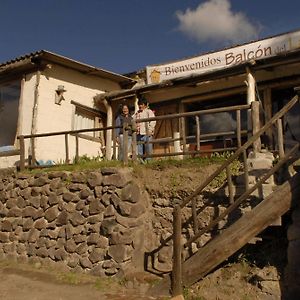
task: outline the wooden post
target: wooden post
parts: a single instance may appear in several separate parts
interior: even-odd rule
[[[277,121],[277,134],[278,146],[279,156],[281,160],[284,156],[284,142],[283,131],[282,120],[280,117]]]
[[[75,155],[75,163],[78,163],[79,161],[79,137],[77,132],[75,135],[75,142],[76,146]]]
[[[237,133],[237,147],[240,148],[242,144],[241,139],[241,110],[237,110],[236,113],[236,118],[237,130],[236,135]]]
[[[260,105],[258,101],[254,101],[251,103],[251,107],[252,125],[252,135],[254,135],[259,131],[260,127],[259,109],[259,105]],[[261,150],[261,144],[260,137],[258,137],[253,143],[253,150],[255,154]]]
[[[233,186],[231,174],[230,166],[227,166],[226,169],[227,180],[229,195],[230,204],[232,204],[234,201]]]
[[[25,147],[24,136],[22,135],[20,136],[19,136],[20,152],[20,171],[24,171],[25,169]]]
[[[66,132],[65,137],[65,153],[66,157],[65,162],[67,164],[69,164],[69,146],[68,139],[68,135]]]
[[[185,154],[186,150],[186,140],[185,125],[185,121],[184,117],[181,117],[180,120],[180,133],[182,140],[183,151]]]
[[[115,160],[117,159],[117,150],[116,152],[117,142],[116,129],[113,129],[112,132],[112,138],[113,148],[112,159],[116,159]]]
[[[128,125],[125,121],[123,124],[123,146],[122,144],[123,150],[123,162],[126,166],[128,163],[128,132],[127,127],[128,129]]]
[[[196,150],[199,151],[200,151],[200,136],[201,132],[200,125],[200,120],[199,116],[195,116],[196,126]]]
[[[178,205],[174,208],[173,217],[173,260],[172,281],[172,286],[171,288],[172,292],[172,296],[174,297],[182,294],[182,272],[181,251],[181,232],[182,228],[181,215],[181,209],[179,205]]]
[[[147,122],[145,123],[146,133],[146,141],[144,145],[145,149],[144,147],[145,151],[145,156],[147,156],[143,158],[147,158],[149,154],[149,140],[150,136],[149,131],[149,123]]]
[[[243,163],[244,169],[245,185],[245,190],[248,191],[249,187],[249,177],[248,170],[247,157],[247,153],[245,149],[243,152]]]
[[[137,135],[135,131],[134,131],[132,135],[132,160],[135,161],[137,160]]]

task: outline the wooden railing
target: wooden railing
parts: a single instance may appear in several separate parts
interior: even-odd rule
[[[242,130],[241,121],[241,111],[247,111],[251,110],[251,116],[258,113],[256,107],[258,104],[257,102],[251,105],[240,105],[189,112],[159,116],[151,118],[137,120],[136,123],[147,123],[152,121],[173,120],[179,120],[180,137],[176,138],[172,137],[165,137],[148,141],[145,143],[152,144],[162,143],[167,144],[177,142],[181,143],[182,150],[165,153],[147,153],[141,158],[166,157],[172,157],[180,155],[193,155],[212,152],[232,151],[236,150],[242,144],[242,138],[250,133],[246,130]],[[83,138],[97,141],[96,138],[89,137],[86,133],[103,132],[104,134],[110,129],[113,133],[113,159],[117,158],[116,151],[117,144],[116,140],[115,131],[120,126],[112,126],[108,127],[76,130],[24,135],[18,136],[20,148],[20,170],[24,170],[26,167],[31,168],[43,167],[36,164],[36,155],[35,148],[36,140],[40,138],[44,138],[56,136],[64,136],[64,143],[65,155],[63,160],[65,164],[71,164],[70,155],[69,136],[75,136],[75,151],[74,163],[78,162],[80,155],[80,150],[79,139]],[[226,112],[231,112],[236,114],[236,127],[234,130],[201,134],[201,116],[209,114],[216,114]],[[236,145],[229,147],[226,145],[220,148],[210,149],[202,149],[203,140],[214,139],[221,136],[222,138],[230,137],[236,140]],[[126,165],[128,162],[128,124],[123,124],[124,139],[123,150],[123,160]],[[196,130],[195,135],[187,135],[185,126],[186,118],[195,118]],[[132,156],[131,158],[134,162],[138,157],[136,150],[138,144],[146,144],[142,142],[137,142],[136,136],[136,132],[132,133]],[[26,160],[25,140],[30,139],[31,152],[30,155]],[[187,143],[195,140],[196,150],[187,150]],[[260,118],[256,115],[255,120]]]
[[[200,185],[192,194],[182,201],[182,203],[174,208],[173,217],[173,254],[172,289],[173,296],[182,294],[182,280],[181,276],[182,260],[182,249],[188,248],[204,234],[212,229],[222,220],[234,210],[238,208],[240,204],[249,199],[249,196],[265,182],[276,172],[289,161],[298,157],[299,145],[298,143],[290,150],[286,154],[284,151],[282,128],[282,118],[298,101],[298,94],[277,113],[261,128],[253,125],[253,130],[254,134],[249,140],[239,147],[235,153]],[[199,217],[197,209],[196,197],[202,193],[212,182],[212,181],[224,171],[226,172],[230,203],[229,207],[222,213],[203,228],[199,228],[197,220]],[[276,124],[279,147],[279,159],[272,169],[266,172],[253,186],[249,187],[247,156],[247,150],[251,149],[256,154],[260,147],[260,137]],[[236,199],[234,199],[230,166],[237,160],[243,161],[243,170],[245,178],[245,192]],[[194,235],[188,239],[182,248],[181,242],[182,236],[182,227],[181,223],[182,217],[181,210],[187,206],[191,207],[191,220],[194,231]],[[205,208],[205,204],[200,210],[200,213]],[[252,119],[254,124],[258,121]],[[254,113],[252,116],[258,115]]]

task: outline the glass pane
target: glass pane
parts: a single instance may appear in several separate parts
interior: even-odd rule
[[[0,84],[0,146],[9,146],[13,145],[15,140],[17,128],[18,116],[18,112],[20,93],[20,81],[10,82],[11,83]]]

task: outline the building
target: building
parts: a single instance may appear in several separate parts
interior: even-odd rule
[[[218,107],[226,107],[236,105],[250,104],[254,101],[261,101],[261,123],[269,119],[295,94],[294,88],[300,85],[300,31],[294,31],[249,43],[185,59],[147,67],[138,74],[147,81],[144,86],[138,86],[120,91],[109,92],[96,96],[96,102],[100,105],[104,100],[110,103],[114,107],[117,103],[124,102],[133,103],[141,96],[145,97],[155,111],[157,116],[182,112],[200,111]],[[230,112],[221,114],[206,114],[201,121],[201,134],[205,134],[235,130],[236,122],[236,116]],[[292,143],[296,138],[300,139],[300,127],[298,115],[300,111],[298,103],[284,120],[285,139],[287,143]],[[178,130],[178,123],[167,120],[160,120],[156,127],[155,138],[161,138],[172,137],[173,132]],[[190,117],[185,124],[186,136],[195,135],[195,122]],[[250,125],[245,111],[242,115],[242,128],[248,130]],[[276,139],[273,133],[269,131],[268,136],[269,143],[276,147]],[[156,143],[154,151],[172,151]]]
[[[10,61],[0,64],[0,168],[6,167],[18,164],[19,158],[19,143],[17,136],[26,135],[101,127],[106,125],[106,109],[102,105],[95,107],[93,97],[97,94],[117,90],[126,87],[131,87],[135,81],[130,78],[87,65],[47,51],[44,50],[22,56]],[[66,156],[65,149],[65,135],[33,139],[25,139],[25,154],[27,160],[33,153],[38,164],[63,162]],[[104,143],[103,134],[93,133],[80,134],[79,144],[80,155],[101,156]],[[75,137],[69,134],[69,156],[71,161],[75,154]]]

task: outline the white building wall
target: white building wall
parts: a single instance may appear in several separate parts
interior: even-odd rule
[[[75,108],[74,104],[70,104],[72,100],[79,103],[92,108],[94,107],[94,102],[93,97],[107,89],[119,89],[118,84],[98,77],[88,76],[80,73],[76,71],[58,66],[52,66],[52,68],[43,73],[40,79],[38,103],[37,116],[36,133],[42,133],[73,130],[72,126]],[[35,143],[36,159],[41,160],[45,162],[49,160],[54,161],[55,163],[64,161],[65,157],[65,135],[60,136],[37,138]],[[79,138],[79,156],[86,155],[90,157],[102,155],[100,143]],[[55,104],[55,91],[59,85],[63,85],[66,91],[63,95],[64,99],[61,103],[61,105]],[[75,137],[69,135],[69,155],[71,162],[75,155]]]

